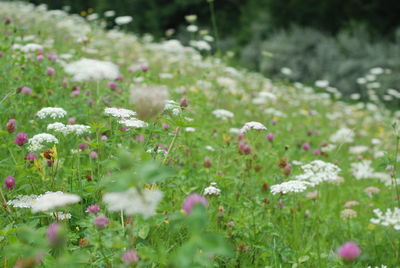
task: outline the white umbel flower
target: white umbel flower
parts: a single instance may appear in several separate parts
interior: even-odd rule
[[[53,143],[58,144],[58,139],[54,136],[50,134],[46,133],[42,133],[34,136],[28,140],[28,150],[32,152],[38,151],[43,148],[44,144],[47,143]]]
[[[179,104],[176,102],[172,100],[166,100],[165,104],[164,111],[171,111],[173,115],[179,115],[182,111],[182,110]]]
[[[340,129],[330,137],[330,141],[334,143],[351,143],[354,141],[355,133],[350,129],[346,128],[342,128]]]
[[[223,120],[227,120],[227,119],[235,117],[233,116],[235,115],[231,112],[227,110],[221,109],[217,109],[213,111],[212,114],[216,117]]]
[[[139,192],[135,188],[131,188],[124,192],[120,192],[106,193],[103,197],[103,202],[107,204],[109,211],[119,211],[123,210],[126,215],[142,214],[145,219],[155,214],[157,205],[161,200],[163,195],[161,191],[157,190],[152,190],[146,189]]]
[[[52,130],[56,132],[61,133],[65,135],[71,134],[72,133],[76,135],[81,135],[85,133],[89,132],[90,127],[85,125],[76,124],[72,125],[64,125],[63,123],[57,122],[55,123],[50,124],[47,126],[47,130]]]
[[[132,119],[124,119],[119,121],[119,123],[127,127],[134,128],[140,128],[147,127],[148,125],[147,123],[141,120],[134,118],[130,118]]]
[[[107,79],[112,80],[117,78],[119,74],[118,67],[114,64],[110,62],[84,58],[78,61],[67,64],[64,67],[65,72],[73,76],[74,81],[81,81],[94,80]]]
[[[258,130],[267,130],[267,129],[263,124],[259,122],[252,121],[244,124],[244,126],[240,129],[240,133],[245,133],[251,129]]]
[[[296,180],[306,181],[310,183],[311,187],[317,185],[325,181],[336,181],[338,178],[338,173],[342,170],[334,164],[329,163],[319,160],[315,160],[310,163],[302,166],[301,167],[305,173],[295,176]]]
[[[290,181],[284,182],[280,184],[272,185],[271,188],[271,193],[274,195],[278,194],[295,193],[304,192],[310,184],[309,182],[296,180],[292,180]]]
[[[39,196],[37,195],[19,195],[21,196],[17,196],[17,198],[13,200],[9,200],[7,203],[7,205],[12,206],[16,208],[31,208],[32,206],[36,201]]]
[[[353,175],[356,179],[366,179],[375,177],[375,172],[373,168],[371,166],[371,160],[363,160],[363,161],[356,163],[351,163],[351,171]]]
[[[131,16],[120,16],[115,18],[115,23],[118,25],[124,25],[129,23],[133,20]]]
[[[47,192],[44,194],[38,197],[34,203],[32,205],[32,212],[35,213],[41,211],[46,211],[59,207],[63,206],[80,202],[81,198],[78,195],[74,194],[64,193],[60,191],[56,191],[58,192]]]
[[[379,209],[374,209],[373,211],[377,218],[373,218],[369,221],[374,224],[378,224],[384,226],[390,226],[394,228],[396,230],[400,230],[400,209],[398,208],[394,208],[393,211],[391,209],[387,209],[385,213],[384,213]]]
[[[56,119],[65,117],[67,113],[63,108],[53,107],[47,107],[43,108],[39,111],[38,111],[36,115],[41,119],[43,119],[49,117],[53,119]]]
[[[117,118],[126,119],[132,117],[136,115],[136,111],[135,113],[134,111],[122,108],[105,108],[104,113],[112,116]]]
[[[211,185],[207,187],[204,190],[204,195],[219,195],[221,192],[221,190],[216,187],[216,184],[218,183],[213,182],[209,184]]]

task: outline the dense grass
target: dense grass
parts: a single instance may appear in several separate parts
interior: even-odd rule
[[[79,18],[26,6],[0,2],[0,17],[12,19],[1,24],[0,91],[1,148],[0,173],[2,179],[13,175],[16,187],[6,183],[2,189],[0,254],[3,267],[32,267],[36,264],[45,267],[121,267],[127,264],[121,258],[127,250],[134,250],[141,259],[131,264],[140,267],[355,267],[380,266],[399,267],[400,247],[398,232],[393,227],[370,223],[375,208],[385,209],[397,207],[396,187],[390,185],[398,176],[399,130],[391,113],[375,103],[349,104],[299,84],[274,83],[261,75],[231,68],[212,57],[202,57],[200,53],[171,42],[156,44],[119,31],[105,32],[93,21],[91,25]],[[294,179],[303,172],[301,165],[320,160],[339,166],[341,179],[319,184],[300,193],[271,194],[271,186]],[[102,199],[106,193],[125,191],[131,187],[143,194],[148,189],[163,191],[163,197],[152,217],[112,210]],[[48,191],[59,191],[80,195],[81,202],[57,207],[56,211],[72,214],[69,220],[55,220],[51,212],[33,212],[28,208],[18,208],[4,204],[20,195],[43,194]],[[67,64],[83,58],[110,61],[117,64],[121,75],[116,80],[117,88],[109,84],[110,78],[76,82],[64,69]],[[39,133],[50,132],[59,139],[58,144],[50,144],[35,152],[38,158],[31,162],[24,159],[29,152],[28,143],[18,147],[14,141],[19,132],[27,133],[29,139]],[[149,124],[141,128],[122,128],[117,119],[103,113],[106,107],[121,107],[134,110]],[[204,189],[214,182],[221,191],[219,195],[206,195],[208,206],[196,205],[190,215],[181,208],[186,197],[194,193],[204,194]],[[57,121],[66,124],[70,121],[90,126],[90,132],[83,135],[65,135],[46,129],[49,124]],[[354,241],[363,252],[353,261],[343,260],[336,254],[338,247],[348,241]],[[178,113],[162,111],[157,103],[163,88],[158,86],[167,86],[170,100],[175,100]],[[69,113],[61,119],[40,118],[35,114],[44,107],[61,107]],[[250,130],[240,135],[234,130],[251,121],[261,122],[267,130]],[[36,43],[44,46],[43,51],[21,52],[14,44]],[[371,159],[373,170],[353,170],[352,164]],[[212,114],[217,108],[233,112],[234,117],[223,120]],[[345,127],[352,131],[340,139],[333,139],[332,135]],[[344,219],[342,211],[351,205],[356,217]],[[97,215],[86,212],[87,207],[94,204],[101,206]],[[374,186],[381,191],[368,197],[364,189]],[[110,221],[102,229],[96,219],[105,216]],[[148,205],[140,201],[127,205],[133,209]],[[16,119],[16,130],[5,126],[10,119]],[[47,228],[56,221],[60,228],[55,231]],[[354,136],[349,143],[344,142],[352,132]],[[27,90],[20,87],[32,88],[30,95]],[[357,179],[362,171],[365,178]]]

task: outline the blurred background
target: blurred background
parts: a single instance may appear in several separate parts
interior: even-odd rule
[[[107,23],[107,27],[111,28],[115,26],[115,16],[130,16],[134,19],[129,24],[123,25],[123,30],[130,30],[140,35],[150,33],[156,40],[177,39],[188,45],[196,34],[198,40],[202,34],[211,46],[211,53],[218,51],[235,66],[243,67],[262,72],[269,77],[293,82],[297,81],[307,84],[316,84],[333,92],[339,92],[346,98],[354,100],[367,97],[369,91],[376,92],[382,102],[396,108],[400,107],[400,0],[394,0],[171,0],[30,0],[35,4],[46,4],[49,9],[63,9],[73,13],[77,13],[87,18],[104,19]],[[203,50],[207,53],[208,48],[198,42],[198,49]],[[197,15],[195,20],[186,15]],[[191,28],[187,25],[197,26]]]

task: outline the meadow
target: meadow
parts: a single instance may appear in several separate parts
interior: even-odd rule
[[[1,181],[0,262],[3,267],[119,267],[330,267],[400,267],[400,174],[398,166],[400,155],[400,110],[385,108],[372,88],[367,91],[368,101],[345,102],[327,81],[316,81],[315,85],[270,80],[260,74],[231,67],[210,52],[215,42],[212,36],[201,32],[195,24],[195,17],[188,17],[188,31],[193,35],[189,47],[173,39],[155,43],[150,35],[138,36],[124,31],[124,26],[132,21],[130,17],[118,17],[116,29],[106,30],[101,17],[72,15],[60,10],[47,11],[46,7],[14,2],[0,2],[0,177]],[[390,71],[376,66],[369,75]],[[392,89],[393,98],[400,98],[400,92]]]

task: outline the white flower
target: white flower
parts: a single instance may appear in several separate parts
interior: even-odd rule
[[[122,192],[106,193],[103,197],[103,202],[107,204],[109,211],[119,211],[123,210],[126,215],[141,214],[145,219],[155,214],[157,205],[161,200],[163,195],[161,191],[157,190],[152,190],[146,189],[139,192],[134,188],[130,188],[128,191]]]
[[[371,267],[373,266],[369,266],[366,268],[389,268],[387,266],[382,264],[381,266],[377,266]]]
[[[227,120],[229,118],[233,118],[234,116],[235,115],[231,112],[227,110],[221,109],[217,109],[212,112],[213,115],[218,118],[223,120]]]
[[[188,27],[186,28],[188,32],[197,32],[198,31],[198,27],[195,25],[188,25],[190,26],[186,26]]]
[[[235,134],[239,134],[240,133],[240,129],[238,128],[230,128],[229,131],[230,133]]]
[[[84,58],[78,61],[67,64],[64,67],[65,72],[73,76],[74,81],[81,81],[94,80],[107,79],[112,80],[117,78],[119,74],[118,67],[114,64],[110,62]]]
[[[391,209],[387,209],[384,215],[380,209],[374,209],[373,211],[375,214],[377,218],[373,218],[369,221],[374,224],[379,224],[383,226],[391,226],[396,230],[400,230],[400,209],[398,208],[394,208],[393,211]]]
[[[57,220],[67,220],[71,218],[73,216],[69,213],[59,212],[54,212],[50,214],[52,215],[51,216]]]
[[[105,108],[104,113],[118,118],[125,119],[132,117],[136,115],[136,111],[135,113],[134,111],[122,108]]]
[[[76,124],[72,125],[64,125],[63,123],[57,122],[55,123],[50,124],[47,126],[47,130],[52,130],[56,132],[63,133],[61,134],[67,135],[73,133],[76,135],[81,135],[85,133],[89,132],[90,127],[85,125]]]
[[[329,163],[319,160],[315,160],[310,163],[302,166],[301,167],[305,173],[295,176],[296,180],[306,181],[310,182],[310,185],[313,186],[317,185],[325,181],[336,181],[338,178],[338,173],[342,170],[334,164]]]
[[[25,53],[38,51],[39,50],[43,50],[43,46],[38,44],[33,43],[29,43],[25,45],[15,44],[14,44],[12,48],[15,50],[19,50]]]
[[[186,127],[185,130],[187,132],[195,132],[196,129],[192,127]]]
[[[124,25],[130,23],[132,21],[132,17],[130,16],[120,16],[115,18],[115,23],[118,25]]]
[[[319,80],[315,81],[315,86],[322,88],[325,88],[329,86],[329,81],[325,80]]]
[[[78,195],[66,193],[59,191],[57,192],[47,192],[44,194],[38,197],[34,203],[32,205],[32,212],[35,213],[39,211],[46,211],[59,207],[79,202],[81,199]]]
[[[205,41],[200,40],[200,41],[191,40],[189,44],[193,47],[199,50],[211,51],[209,50],[211,50],[211,46]]]
[[[379,75],[383,73],[384,71],[384,69],[380,67],[376,67],[371,69],[370,68],[370,73],[373,75]]]
[[[294,192],[295,193],[304,192],[310,184],[309,182],[296,180],[292,180],[290,181],[284,182],[280,184],[272,185],[271,188],[271,193],[274,195],[282,193],[283,194]]]
[[[32,206],[36,201],[39,196],[37,195],[19,195],[21,196],[17,196],[17,198],[13,200],[9,200],[6,205],[10,205],[17,208],[31,208]]]
[[[47,133],[42,133],[34,136],[28,140],[28,150],[32,152],[37,151],[43,148],[45,142],[46,143],[53,143],[58,144],[58,139],[52,135]]]
[[[104,14],[105,17],[111,17],[115,16],[116,12],[113,10],[107,10],[109,11],[105,11]]]
[[[267,130],[267,128],[261,123],[253,121],[243,124],[245,125],[240,129],[240,133],[245,133],[251,129],[258,130]]]
[[[214,182],[210,183],[210,186],[206,187],[204,190],[204,195],[219,195],[221,191],[221,190],[216,187],[216,183]]]
[[[119,123],[127,127],[136,128],[140,128],[147,127],[148,125],[147,123],[141,120],[134,118],[130,118],[132,119],[123,119],[119,121]]]
[[[364,153],[368,151],[369,149],[369,147],[360,145],[361,146],[353,146],[349,148],[349,153],[352,154],[359,155]]]
[[[290,68],[284,67],[282,68],[281,69],[281,73],[285,75],[290,76],[292,74],[292,70]]]
[[[369,165],[371,165],[371,160],[363,160],[363,161],[356,163],[351,163],[351,171],[353,175],[356,179],[362,179],[371,178],[373,177],[375,172],[373,168]]]
[[[330,137],[330,141],[336,143],[351,143],[354,141],[355,133],[350,129],[344,127],[340,129]]]
[[[180,105],[176,102],[172,100],[166,100],[165,104],[164,111],[171,111],[173,115],[177,115],[181,113],[182,111]]]
[[[47,107],[43,108],[39,111],[38,111],[36,115],[41,119],[43,119],[47,117],[49,117],[53,119],[61,118],[66,117],[64,116],[68,113],[62,108],[54,107]]]
[[[205,149],[209,151],[213,151],[212,152],[216,150],[212,147],[213,146],[208,145],[204,147],[206,148]]]

